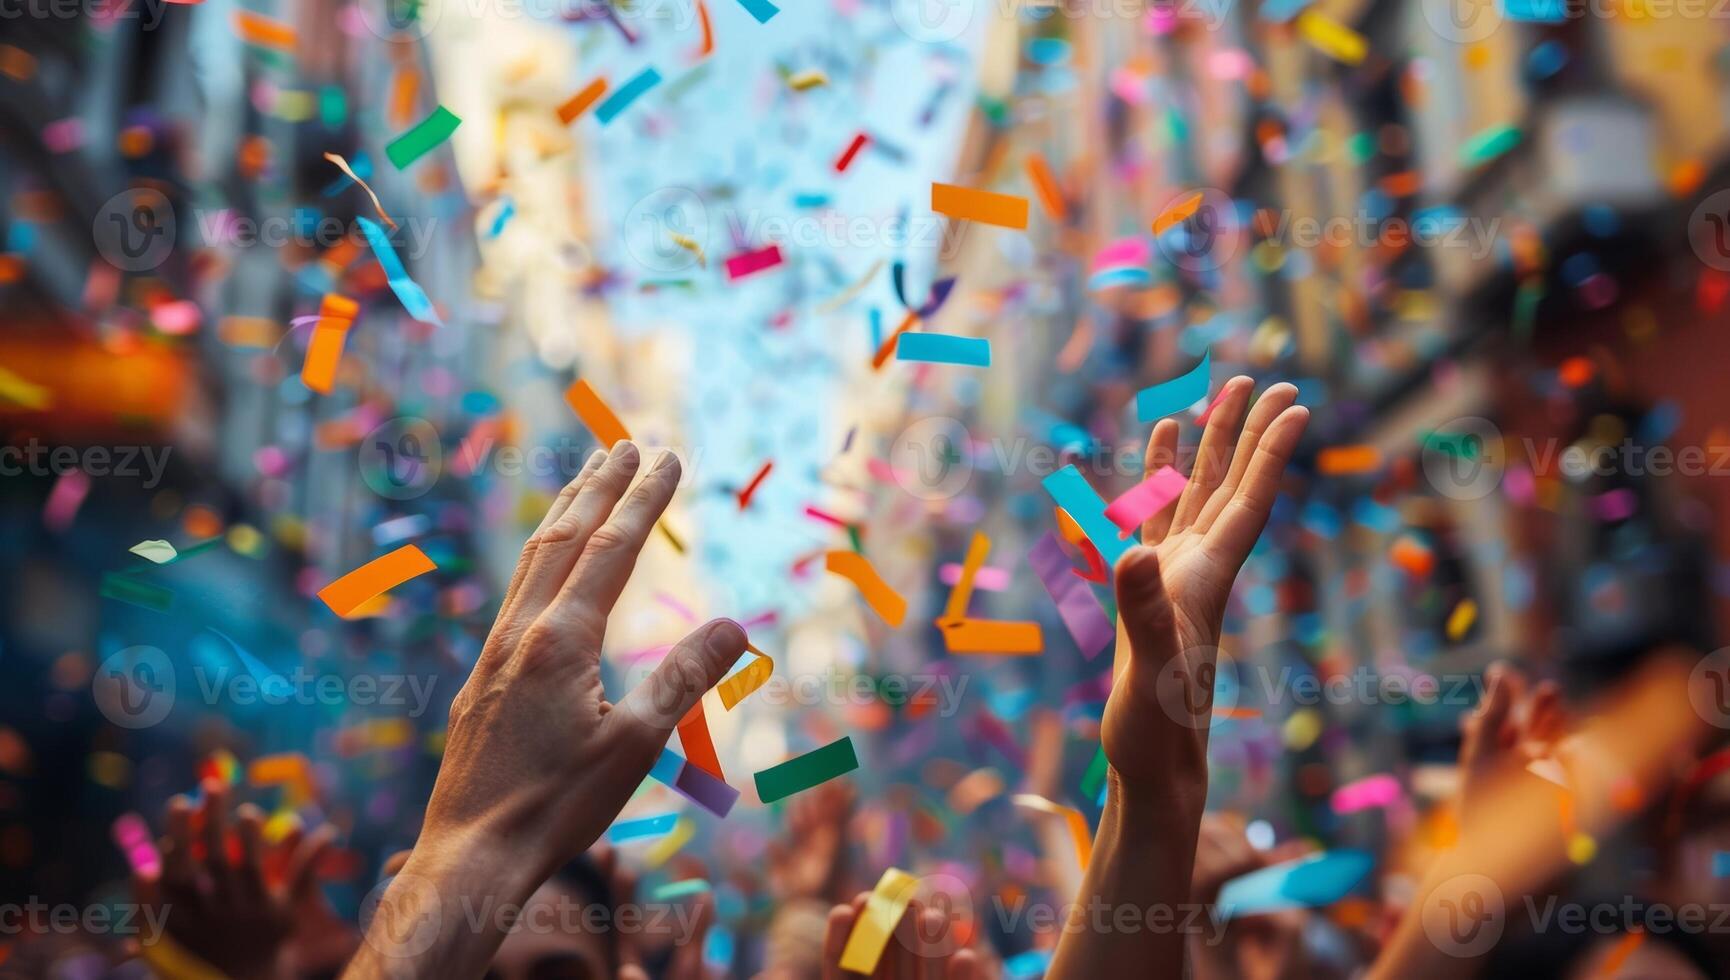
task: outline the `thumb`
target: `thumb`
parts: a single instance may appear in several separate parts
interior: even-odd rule
[[[1163,582],[1162,567],[1156,549],[1144,545],[1131,548],[1118,561],[1115,572],[1117,605],[1131,646],[1132,663],[1158,670],[1176,653],[1175,615]]]
[[[713,687],[746,649],[747,635],[737,622],[720,618],[703,625],[680,641],[647,678],[625,696],[619,706],[631,723],[656,736],[659,745],[709,689]]]

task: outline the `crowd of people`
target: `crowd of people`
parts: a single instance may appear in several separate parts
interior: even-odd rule
[[[267,832],[267,814],[215,775],[161,813],[151,858],[133,861],[132,900],[160,914],[163,932],[122,946],[68,934],[21,937],[0,973],[91,977],[146,968],[163,977],[303,977],[694,978],[729,974],[742,963],[764,978],[1050,978],[1549,975],[1675,977],[1723,975],[1722,930],[1686,924],[1686,909],[1711,906],[1714,885],[1694,871],[1717,833],[1709,787],[1722,755],[1695,762],[1703,726],[1687,706],[1692,664],[1686,651],[1655,651],[1607,700],[1566,705],[1557,687],[1498,664],[1461,730],[1455,804],[1421,822],[1388,817],[1399,838],[1380,877],[1334,889],[1287,874],[1267,896],[1224,898],[1235,885],[1316,860],[1308,842],[1254,840],[1240,816],[1207,810],[1215,649],[1234,577],[1260,535],[1308,415],[1287,384],[1254,397],[1247,377],[1228,381],[1207,423],[1180,498],[1150,519],[1113,571],[1120,626],[1101,734],[1107,760],[1106,800],[1072,895],[1044,923],[1031,917],[1035,949],[1006,957],[996,944],[1004,925],[936,868],[872,883],[886,869],[863,867],[853,788],[843,776],[792,798],[763,860],[763,895],[749,954],[713,952],[714,896],[705,890],[641,900],[633,858],[605,841],[609,827],[650,772],[677,724],[748,648],[743,627],[718,619],[691,631],[635,690],[605,690],[599,656],[611,611],[679,481],[680,462],[669,453],[649,460],[629,441],[595,453],[529,536],[482,654],[452,707],[441,767],[414,848],[389,858],[356,923],[338,917],[319,886],[335,835],[328,825]],[[1156,424],[1145,457],[1149,474],[1177,459],[1178,424]],[[1585,928],[1571,930],[1565,908],[1585,906]],[[1523,924],[1530,908],[1565,909]],[[1611,884],[1626,896],[1598,901]]]

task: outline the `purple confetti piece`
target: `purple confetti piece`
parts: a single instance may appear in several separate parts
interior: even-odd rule
[[[1115,639],[1115,628],[1085,581],[1069,573],[1073,567],[1054,533],[1047,532],[1029,552],[1029,563],[1057,606],[1060,618],[1085,658],[1091,661],[1107,648]]]

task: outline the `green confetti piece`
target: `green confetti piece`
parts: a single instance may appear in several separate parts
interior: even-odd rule
[[[657,887],[652,894],[653,901],[667,901],[707,892],[711,890],[710,882],[700,878],[693,878],[664,884]]]
[[[1096,799],[1105,780],[1108,767],[1108,762],[1102,745],[1100,745],[1081,782],[1081,792],[1084,799],[1091,800]]]
[[[1460,150],[1462,161],[1468,165],[1475,165],[1486,162],[1507,153],[1521,142],[1523,135],[1519,127],[1509,126],[1490,128],[1475,135],[1464,144]]]
[[[850,737],[844,737],[835,742],[755,774],[754,779],[759,798],[765,803],[772,803],[857,769],[859,763]]]
[[[326,85],[321,88],[319,99],[319,114],[324,127],[332,129],[339,128],[347,121],[348,111],[346,95],[342,87],[335,85]]]
[[[425,119],[387,145],[386,156],[400,170],[405,169],[416,160],[447,140],[461,124],[462,120],[444,107],[440,105]]]
[[[159,612],[165,612],[173,607],[174,593],[163,587],[109,573],[103,576],[100,588],[100,596]]]

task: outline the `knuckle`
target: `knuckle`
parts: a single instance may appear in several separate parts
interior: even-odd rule
[[[577,537],[578,527],[576,520],[562,518],[536,534],[530,541],[530,545],[537,548],[548,545],[564,544],[573,541]]]
[[[629,546],[631,535],[618,524],[610,522],[596,530],[590,539],[590,549],[603,552],[621,550]]]

